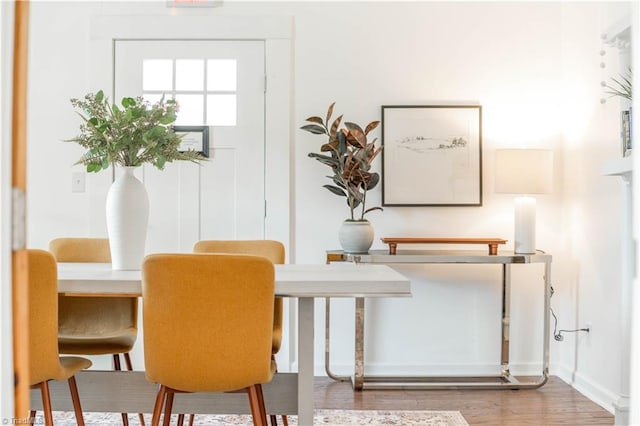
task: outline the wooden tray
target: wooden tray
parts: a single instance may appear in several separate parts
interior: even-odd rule
[[[507,240],[498,238],[445,238],[441,237],[433,238],[421,238],[399,237],[386,237],[381,239],[384,243],[389,245],[389,254],[394,255],[396,254],[397,246],[399,244],[487,244],[489,248],[489,255],[498,255],[498,244],[505,244]]]

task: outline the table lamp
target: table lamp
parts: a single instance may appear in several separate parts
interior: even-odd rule
[[[497,149],[495,155],[495,192],[500,193],[518,194],[514,201],[515,208],[514,253],[529,254],[536,252],[536,200],[531,194],[551,193],[553,172],[553,154],[551,150],[533,149]]]

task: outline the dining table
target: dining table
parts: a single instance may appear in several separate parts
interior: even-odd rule
[[[313,425],[314,405],[314,301],[319,298],[366,298],[411,297],[411,284],[409,279],[387,265],[344,263],[329,264],[293,264],[275,265],[275,295],[288,298],[297,303],[297,333],[289,334],[297,337],[297,342],[291,346],[297,349],[297,373],[277,373],[272,382],[264,386],[265,402],[269,413],[298,415],[298,423],[302,425]],[[147,381],[143,371],[125,372],[86,370],[77,375],[80,396],[84,411],[111,412],[151,412],[158,386]],[[60,295],[80,297],[142,297],[142,275],[140,270],[115,270],[109,263],[58,263],[58,291]],[[234,394],[213,394],[180,394],[174,403],[174,412],[212,414],[249,413],[247,401],[238,399]],[[54,410],[71,410],[68,391],[62,384],[52,385],[52,402]],[[38,408],[38,398],[32,395],[32,407]]]

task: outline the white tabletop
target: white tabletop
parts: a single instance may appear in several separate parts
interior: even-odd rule
[[[275,265],[275,292],[277,296],[292,297],[406,297],[411,296],[410,280],[386,265],[335,263],[336,264],[304,265]],[[141,296],[141,270],[124,271],[111,269],[111,263],[58,263],[58,292],[70,295],[83,295],[88,296],[93,293],[102,295]]]

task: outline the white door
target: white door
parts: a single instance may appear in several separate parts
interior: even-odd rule
[[[142,96],[153,102],[162,96],[175,97],[180,108],[176,125],[185,126],[209,126],[209,160],[198,165],[186,162],[168,163],[162,172],[146,164],[140,173],[149,194],[150,208],[147,252],[190,251],[198,239],[264,239],[265,185],[264,101],[265,82],[264,41],[156,40],[115,40],[114,100],[118,103],[125,96]]]

